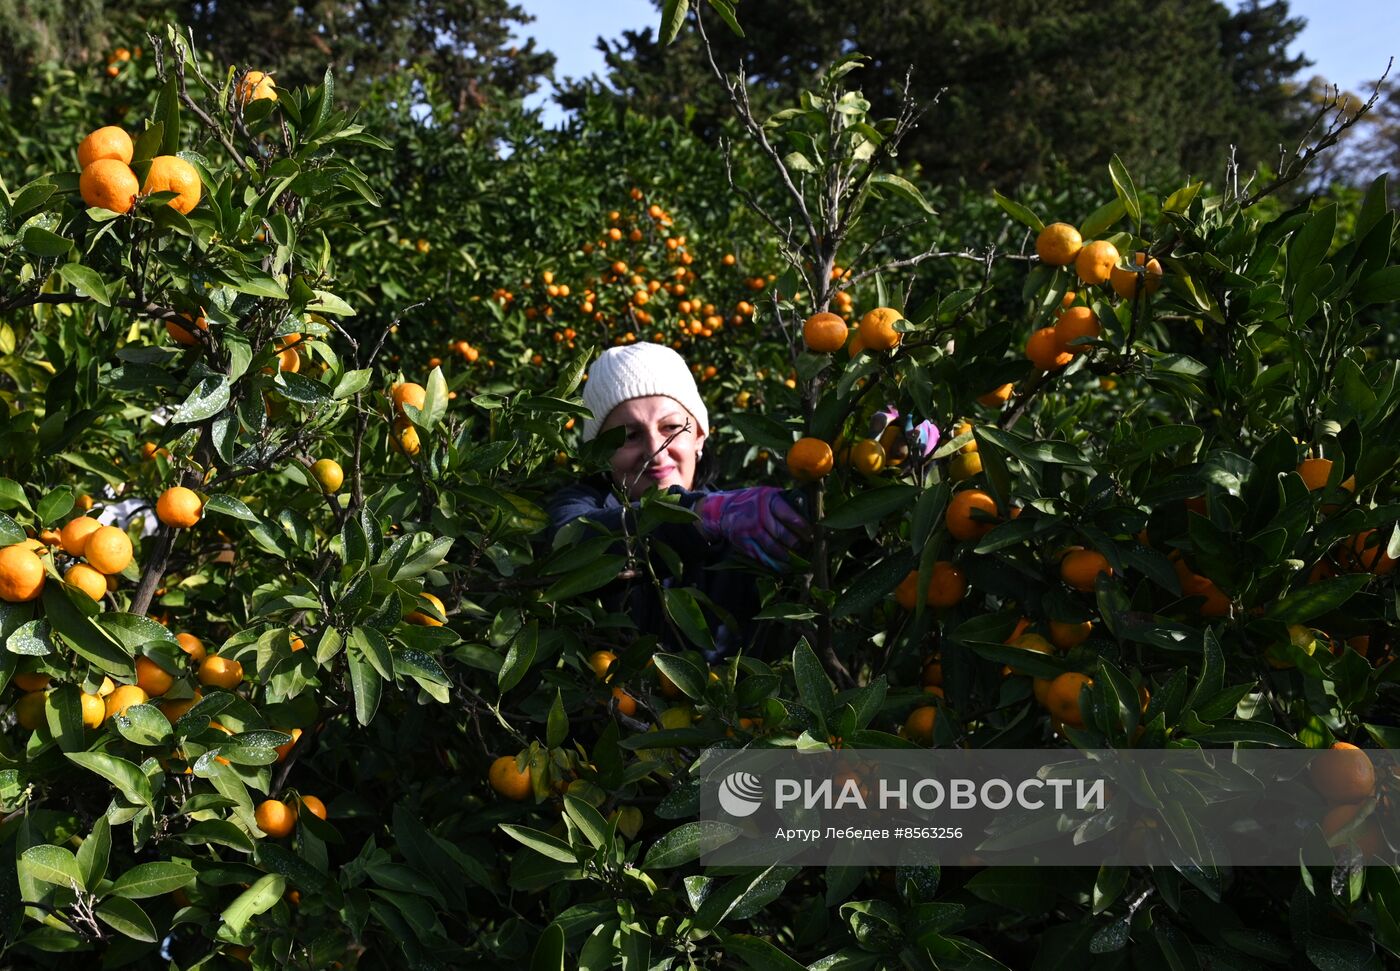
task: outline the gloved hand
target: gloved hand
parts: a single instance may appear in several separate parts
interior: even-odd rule
[[[699,501],[694,508],[700,517],[699,529],[708,541],[726,540],[743,553],[775,571],[783,570],[789,552],[811,537],[806,519],[796,509],[784,490],[774,487],[755,487],[731,491],[711,493]]]

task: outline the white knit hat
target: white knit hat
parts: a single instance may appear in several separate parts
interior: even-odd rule
[[[663,345],[643,342],[606,349],[590,367],[583,394],[583,401],[595,417],[584,419],[582,440],[589,441],[596,437],[607,417],[617,405],[634,398],[656,395],[670,397],[684,407],[695,419],[700,430],[708,431],[708,414],[693,376],[682,357],[674,350]]]

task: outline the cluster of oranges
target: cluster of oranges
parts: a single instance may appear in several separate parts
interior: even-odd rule
[[[64,581],[100,604],[109,589],[115,589],[115,576],[125,570],[133,558],[133,546],[125,531],[87,516],[79,516],[58,530],[45,530],[40,535],[0,549],[0,599],[14,603],[36,600],[43,591],[47,570],[44,557],[52,558],[55,546],[73,560],[64,575]]]
[[[323,820],[327,820],[328,812],[322,800],[313,795],[298,794],[294,800],[268,799],[261,802],[255,809],[255,821],[259,829],[269,837],[281,839],[291,834],[302,810],[308,812]]]
[[[1308,767],[1311,783],[1330,806],[1321,821],[1321,830],[1330,842],[1341,842],[1344,829],[1350,841],[1365,857],[1379,856],[1386,852],[1385,838],[1375,816],[1366,811],[1377,789],[1377,777],[1374,765],[1367,753],[1351,743],[1336,741],[1326,750],[1315,756]]]
[[[142,49],[138,46],[133,51],[125,47],[117,47],[108,57],[105,72],[108,77],[114,78],[119,75],[124,65],[135,59],[140,59],[142,55]]]
[[[1122,267],[1120,254],[1114,244],[1106,240],[1084,242],[1078,230],[1068,224],[1056,222],[1046,226],[1036,237],[1036,251],[1042,262],[1055,267],[1073,266],[1080,284],[1089,288],[1108,284],[1122,299],[1135,299],[1141,290],[1151,295],[1160,287],[1163,275],[1160,263],[1141,251],[1135,255],[1137,270]],[[1073,290],[1065,292],[1061,305],[1055,308],[1056,324],[1034,330],[1026,343],[1025,354],[1034,366],[1043,371],[1055,371],[1067,365],[1101,335],[1102,329],[1097,316],[1089,306],[1078,303],[1078,295]]]
[[[193,165],[178,156],[162,155],[150,159],[144,183],[139,183],[131,166],[135,145],[126,130],[116,126],[106,126],[89,133],[78,145],[77,157],[81,172],[79,180],[80,195],[87,206],[125,214],[135,206],[138,196],[167,192],[175,193],[168,206],[183,214],[189,213],[201,201],[202,181]]]

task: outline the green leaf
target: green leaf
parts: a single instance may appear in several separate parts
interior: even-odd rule
[[[627,558],[623,555],[606,555],[597,557],[591,564],[575,570],[563,576],[544,591],[541,598],[546,603],[569,599],[604,586],[616,579]]]
[[[207,498],[203,508],[204,513],[214,512],[232,518],[250,522],[260,522],[259,517],[241,500],[236,497],[228,495],[212,495]]]
[[[129,707],[124,715],[114,716],[113,723],[121,737],[135,744],[147,747],[164,747],[168,745],[172,736],[171,722],[152,704],[142,704]]]
[[[708,681],[707,671],[691,660],[680,655],[660,653],[653,655],[656,668],[669,679],[690,699],[699,700],[703,698]]]
[[[539,940],[530,962],[529,971],[565,971],[565,934],[563,929],[558,923],[553,923],[546,927]]]
[[[134,940],[153,944],[159,939],[154,924],[144,910],[134,901],[117,897],[104,899],[95,909],[95,915],[114,930]]]
[[[152,803],[152,793],[149,780],[138,766],[126,760],[100,752],[69,752],[64,755],[78,765],[110,781],[128,801],[150,807]]]
[[[675,40],[685,21],[688,12],[689,0],[665,0],[662,11],[662,17],[659,32],[659,39],[662,46],[668,46]]]
[[[1080,233],[1085,240],[1090,240],[1098,236],[1123,217],[1126,211],[1126,207],[1121,199],[1116,199],[1102,206],[1091,214],[1080,227]]]
[[[1311,215],[1294,236],[1288,248],[1288,278],[1292,281],[1300,280],[1306,272],[1319,264],[1328,252],[1336,229],[1337,208],[1335,204],[1329,204]]]
[[[312,289],[316,299],[306,305],[306,310],[308,311],[339,316],[351,316],[356,314],[354,308],[347,302],[336,294],[324,290]]]
[[[75,263],[69,263],[62,266],[59,271],[61,278],[71,285],[77,293],[89,297],[95,302],[105,307],[111,307],[110,297],[105,283],[100,275],[90,267]]]
[[[556,696],[547,716],[547,733],[546,742],[548,747],[552,749],[557,748],[564,742],[568,735],[569,725],[568,717],[563,705],[561,691],[556,688]]]
[[[838,583],[838,589],[845,585],[831,611],[832,619],[838,619],[861,614],[889,594],[917,563],[913,556],[906,551],[886,558],[871,568],[862,569],[847,583]]]
[[[1371,304],[1393,303],[1400,300],[1400,265],[1393,265],[1382,268],[1362,279],[1352,291],[1350,297],[1358,308]]]
[[[191,866],[162,861],[135,865],[117,878],[110,892],[115,896],[131,899],[142,899],[156,896],[193,885],[198,877]]]
[[[1038,233],[1042,231],[1045,227],[1044,223],[1035,213],[1025,206],[993,190],[993,197],[1000,207],[1012,218]]]
[[[82,885],[86,887],[95,886],[105,876],[110,858],[111,838],[111,826],[105,815],[99,815],[94,821],[91,831],[83,841],[77,852],[76,858],[82,877]]]
[[[883,186],[888,189],[896,196],[930,214],[934,214],[935,211],[915,185],[903,177],[890,173],[877,173],[869,179],[870,184]]]
[[[252,919],[269,910],[279,902],[285,890],[286,880],[279,874],[267,874],[255,882],[234,900],[232,904],[222,912],[221,918],[235,935],[240,935]]]
[[[609,824],[594,806],[571,794],[565,794],[564,799],[565,810],[570,820],[576,825],[583,835],[595,849],[601,849],[611,844],[611,833]]]
[[[332,400],[342,400],[349,398],[362,391],[369,385],[373,373],[372,369],[360,369],[345,372],[340,378],[331,394]]]
[[[498,688],[503,695],[516,686],[528,671],[535,659],[538,645],[538,621],[532,621],[512,639],[504,661],[498,675]]]
[[[1141,221],[1141,208],[1136,189],[1128,171],[1116,153],[1111,159],[1109,165],[1109,173],[1116,193],[1130,219],[1136,224]]]
[[[1271,605],[1266,613],[1268,617],[1287,624],[1302,623],[1337,609],[1365,586],[1370,578],[1370,574],[1359,574],[1326,579],[1306,586],[1289,594]]]
[[[85,889],[78,863],[72,852],[62,847],[44,844],[27,848],[20,856],[20,863],[30,878],[43,882],[67,888],[75,885],[81,889]]]
[[[550,859],[560,862],[573,864],[578,862],[578,856],[570,845],[559,839],[546,833],[526,827],[508,824],[501,824],[500,829],[507,835],[533,850]]]
[[[227,377],[208,377],[193,389],[171,418],[173,424],[200,422],[213,416],[228,406],[230,399],[230,387]]]
[[[794,648],[793,657],[793,670],[800,697],[807,708],[824,718],[829,716],[835,705],[835,694],[834,687],[821,663],[806,639],[802,638]]]
[[[919,492],[918,487],[907,484],[897,483],[857,492],[854,497],[835,509],[823,519],[823,525],[835,529],[855,528],[878,522],[904,509],[913,503]]]
[[[727,844],[740,834],[738,827],[719,821],[702,820],[683,824],[657,840],[648,850],[642,865],[644,870],[667,869],[683,865],[699,858],[702,854]]]
[[[762,938],[746,934],[724,934],[722,940],[726,953],[738,957],[748,967],[758,971],[806,971],[807,967],[794,960],[768,941]]]
[[[694,596],[687,588],[667,588],[663,589],[663,603],[667,615],[671,620],[690,641],[704,650],[710,651],[714,649],[713,637],[700,607]]]
[[[43,259],[54,259],[65,255],[74,247],[71,241],[38,226],[30,226],[21,235],[21,245],[28,252]]]

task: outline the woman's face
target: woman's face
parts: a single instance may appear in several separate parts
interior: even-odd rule
[[[620,426],[626,429],[626,440],[615,452],[610,463],[614,482],[625,489],[630,500],[638,498],[653,486],[664,490],[676,484],[687,490],[693,487],[697,461],[706,433],[684,407],[669,396],[656,395],[631,399],[620,404],[605,418],[601,433]]]

